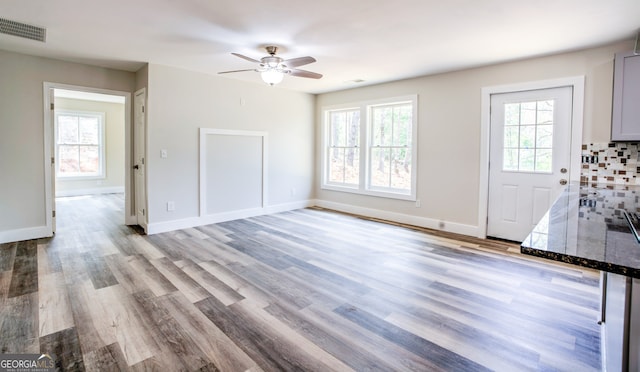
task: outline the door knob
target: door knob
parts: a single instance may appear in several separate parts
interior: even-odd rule
[[[558,182],[562,185],[566,185],[567,184],[567,180],[566,179],[562,179]]]

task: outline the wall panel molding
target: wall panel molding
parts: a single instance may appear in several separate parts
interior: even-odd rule
[[[199,216],[203,217],[246,210],[264,209],[268,206],[267,195],[267,162],[268,133],[261,131],[250,131],[204,128],[200,128],[199,169]],[[233,157],[234,152],[242,153],[243,157]],[[211,174],[217,172],[221,174]]]

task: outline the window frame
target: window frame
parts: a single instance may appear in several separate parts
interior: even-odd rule
[[[105,120],[105,112],[99,112],[76,110],[55,110],[54,117],[54,143],[56,163],[55,166],[55,175],[57,180],[98,180],[107,178],[106,177]],[[58,117],[63,115],[81,117],[90,117],[98,119],[98,147],[99,165],[98,172],[85,175],[79,174],[65,175],[61,173],[59,168],[61,164],[59,150],[61,146],[70,144],[62,144],[58,143]],[[71,145],[83,145],[79,143]]]
[[[351,105],[347,105],[343,106],[335,106],[328,110],[323,110],[323,129],[324,127],[323,136],[323,187],[328,189],[341,191],[348,190],[357,190],[360,184],[362,175],[361,169],[362,167],[362,155],[360,154],[362,150],[362,110],[360,107]],[[332,113],[337,112],[347,112],[350,111],[360,111],[360,117],[359,130],[356,148],[358,149],[359,155],[359,182],[356,184],[341,182],[330,181],[330,162],[329,157],[331,156],[332,142],[330,132],[331,134],[331,125],[330,118]],[[346,146],[339,148],[347,148]]]
[[[403,200],[417,201],[418,144],[418,94],[409,95],[337,105],[324,106],[321,110],[322,122],[322,136],[321,140],[322,152],[322,166],[321,189]],[[371,173],[372,150],[377,147],[372,147],[372,108],[402,104],[411,103],[412,116],[411,121],[411,189],[407,191],[403,189],[396,189],[371,185]],[[355,110],[360,110],[359,157],[359,182],[355,184],[344,184],[329,181],[330,163],[329,159],[330,153],[329,146],[331,142],[330,133],[330,116],[331,112]]]

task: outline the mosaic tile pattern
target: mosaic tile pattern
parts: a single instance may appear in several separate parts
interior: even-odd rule
[[[639,155],[640,143],[634,142],[614,142],[616,143],[582,144],[582,157],[581,182],[586,183],[612,184],[623,185],[640,185],[640,166]]]
[[[626,219],[623,214],[624,210],[636,211],[640,198],[637,190],[629,189],[623,186],[618,186],[612,184],[604,187],[590,187],[583,185],[580,190],[579,209],[579,217],[585,220],[614,225],[621,226],[628,230]]]

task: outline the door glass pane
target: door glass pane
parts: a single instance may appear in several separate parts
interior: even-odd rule
[[[517,148],[515,149],[504,149],[504,153],[503,168],[504,170],[513,171],[517,171],[518,169],[518,150]]]
[[[503,170],[508,171],[537,172],[552,173],[552,163],[554,100],[544,100],[504,104],[504,116],[503,163]]]
[[[552,149],[553,129],[553,125],[537,125],[537,129],[536,142],[537,140],[536,147],[539,148],[547,148]]]
[[[504,128],[504,147],[507,148],[518,148],[519,146],[519,126],[509,126]]]
[[[531,149],[521,149],[519,152],[519,171],[534,171],[535,169],[534,164],[535,166],[535,150]]]
[[[520,125],[520,106],[519,102],[514,104],[505,104],[505,125],[509,126],[514,125]]]
[[[521,102],[521,118],[520,125],[527,124],[536,124],[536,102]]]
[[[535,148],[535,138],[536,140],[535,128],[537,127],[529,125],[530,126],[520,126],[520,147],[529,149],[531,148]]]
[[[539,101],[538,103],[537,124],[553,124],[553,118],[554,100],[549,100],[547,101]]]
[[[552,172],[552,149],[539,149],[536,151],[535,172]]]

